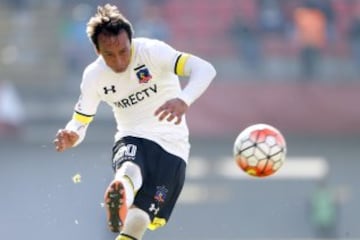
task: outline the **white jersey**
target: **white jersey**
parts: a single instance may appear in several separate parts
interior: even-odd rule
[[[117,132],[115,136],[115,141],[125,136],[131,136],[143,138],[154,141],[170,153],[180,157],[187,163],[190,146],[188,139],[188,128],[184,117],[179,125],[164,120],[160,122],[153,112],[168,100],[180,96],[182,90],[179,81],[178,76],[175,74],[177,66],[181,68],[181,58],[184,54],[177,51],[163,42],[155,40],[142,38],[136,38],[132,40],[132,50],[130,63],[126,71],[121,73],[116,73],[108,67],[101,56],[100,56],[85,69],[81,85],[81,95],[78,102],[75,107],[75,112],[77,119],[86,118],[91,118],[96,114],[99,103],[102,101],[106,102],[112,108],[117,124]]]

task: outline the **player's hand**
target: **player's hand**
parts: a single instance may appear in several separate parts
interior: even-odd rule
[[[165,119],[170,122],[176,119],[175,124],[180,124],[182,119],[182,117],[187,110],[188,109],[188,105],[182,100],[178,98],[174,98],[167,101],[155,111],[155,116],[158,116],[160,121],[164,120]]]
[[[76,133],[72,131],[64,129],[60,129],[57,133],[54,142],[53,140],[55,147],[56,151],[61,152],[65,151],[67,149],[71,148],[76,142],[79,138],[79,135]]]

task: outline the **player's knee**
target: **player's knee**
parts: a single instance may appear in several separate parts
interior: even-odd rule
[[[122,233],[133,237],[139,240],[141,239],[150,223],[150,218],[148,214],[144,211],[138,208],[130,208],[128,212]]]
[[[118,170],[117,169],[116,175],[124,176],[128,177],[131,181],[135,190],[137,190],[141,187],[142,183],[142,176],[140,168],[138,165],[132,162],[128,161],[127,161],[125,162],[124,162]]]

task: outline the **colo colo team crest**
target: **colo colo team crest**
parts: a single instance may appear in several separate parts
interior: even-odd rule
[[[147,67],[144,64],[140,66],[135,68],[134,71],[136,71],[136,75],[139,80],[139,83],[145,83],[149,82],[149,81],[152,77],[152,76],[149,71]]]

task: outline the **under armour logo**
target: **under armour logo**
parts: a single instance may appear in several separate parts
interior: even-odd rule
[[[104,88],[104,93],[107,94],[108,94],[109,91],[112,91],[114,94],[116,92],[115,87],[114,85],[111,85],[111,88],[104,87],[103,90]]]
[[[158,211],[159,213],[160,208],[159,207],[155,207],[155,205],[153,202],[150,206],[149,210],[148,208],[149,211],[154,213],[154,215],[157,215]]]

